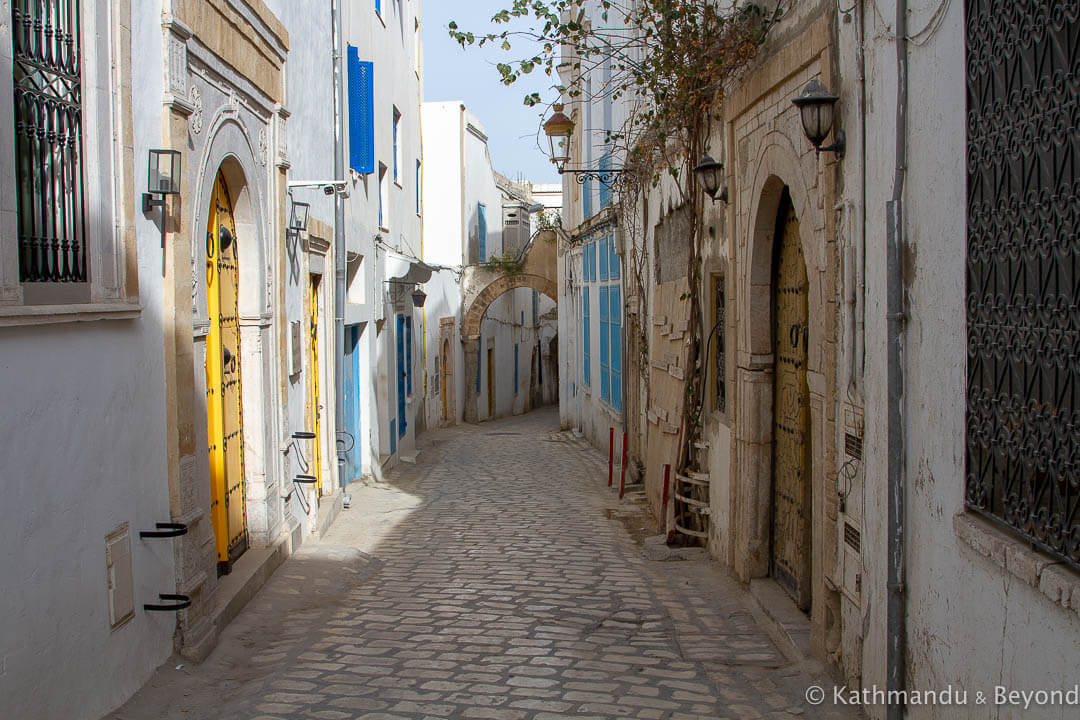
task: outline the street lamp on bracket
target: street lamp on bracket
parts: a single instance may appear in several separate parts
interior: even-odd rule
[[[553,104],[553,115],[544,123],[543,128],[549,142],[551,162],[555,164],[557,170],[560,175],[567,173],[572,174],[578,184],[583,184],[589,180],[595,180],[605,185],[614,185],[623,169],[597,168],[572,169],[564,167],[570,159],[570,144],[574,126],[573,121],[562,112],[565,107],[561,104]]]

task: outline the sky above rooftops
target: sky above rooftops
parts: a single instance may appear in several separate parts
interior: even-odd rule
[[[555,98],[554,80],[539,70],[508,87],[501,84],[494,64],[526,56],[525,44],[517,40],[511,53],[499,50],[497,46],[480,48],[473,46],[463,50],[448,34],[447,27],[452,19],[460,28],[477,34],[500,31],[506,26],[495,26],[489,21],[493,14],[512,5],[512,0],[425,0],[422,7],[422,38],[424,58],[423,96],[425,102],[460,100],[478,118],[489,138],[489,147],[494,168],[511,180],[523,179],[538,183],[559,181],[557,173],[538,143],[546,146],[546,139],[539,130],[545,104],[527,108],[522,101],[528,93],[537,92],[548,102]]]

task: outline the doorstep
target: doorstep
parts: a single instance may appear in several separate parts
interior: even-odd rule
[[[319,501],[319,506],[318,517],[316,527],[316,537],[321,539],[335,520],[343,508],[343,491],[339,488],[329,495],[324,495]]]
[[[220,634],[233,621],[273,574],[302,543],[301,529],[298,524],[292,531],[282,535],[276,542],[267,547],[249,549],[233,563],[231,573],[220,578],[215,592],[214,605],[211,616],[216,636]]]
[[[794,663],[800,663],[810,658],[810,619],[808,615],[799,610],[794,601],[779,584],[769,577],[750,580],[749,589],[749,608],[759,624],[770,636],[784,655]]]

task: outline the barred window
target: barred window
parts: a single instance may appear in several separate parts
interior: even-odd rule
[[[19,275],[20,282],[74,283],[87,281],[87,255],[84,219],[81,74],[79,0],[12,0],[12,24],[16,180]]]
[[[1080,349],[1080,240],[1075,229],[1080,210],[1080,141],[1075,128],[1080,112],[1080,52],[1080,15],[1075,4],[1040,0],[1011,4],[1006,12],[990,0],[967,0],[967,290],[968,374],[965,501],[968,508],[998,523],[1074,567],[1080,568],[1080,367],[1077,356]]]
[[[714,395],[713,393],[714,410],[721,412],[726,412],[726,386],[725,382],[726,370],[725,323],[725,310],[726,300],[723,274],[713,274],[712,280],[714,304],[712,321],[714,326],[713,351]]]

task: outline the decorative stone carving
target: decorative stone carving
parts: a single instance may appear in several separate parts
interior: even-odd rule
[[[193,107],[193,111],[189,121],[190,130],[195,134],[200,134],[203,127],[203,104],[200,90],[196,85],[192,84],[189,94],[190,101]]]
[[[291,164],[288,158],[287,147],[287,139],[286,128],[287,120],[290,114],[288,110],[282,105],[277,105],[273,117],[274,128],[275,158],[275,162],[276,166],[282,169],[287,169]]]
[[[168,87],[170,92],[176,96],[183,97],[187,94],[187,54],[186,43],[170,32],[168,46]]]
[[[259,129],[258,134],[258,160],[260,165],[265,166],[267,161],[268,141],[268,134],[265,126]]]
[[[178,33],[174,27],[169,25],[166,32],[167,59],[165,65],[164,87],[166,88],[164,103],[185,116],[191,115],[193,108],[188,98],[188,63],[186,42],[187,38],[182,31]]]

